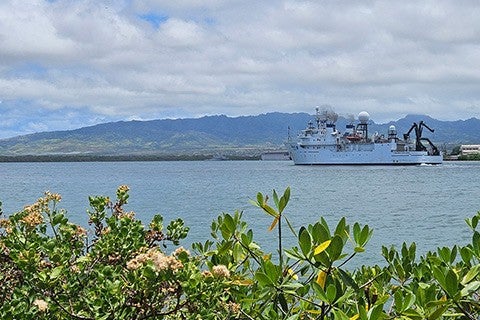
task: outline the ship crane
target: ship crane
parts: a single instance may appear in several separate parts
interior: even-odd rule
[[[427,128],[430,132],[434,133],[434,129],[432,129],[428,126],[422,121],[420,121],[418,125],[415,121],[409,130],[404,135],[404,140],[407,141],[412,130],[415,129],[416,139],[416,151],[427,151],[426,147],[422,144],[422,141],[427,141],[431,147],[434,155],[439,155],[439,151],[437,147],[427,138],[423,138],[422,135],[423,127]]]

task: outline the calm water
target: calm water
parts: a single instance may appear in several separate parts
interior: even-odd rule
[[[398,167],[376,166],[295,166],[290,162],[232,161],[190,162],[30,163],[0,163],[0,198],[5,213],[17,212],[25,205],[33,202],[47,190],[62,194],[62,207],[66,209],[72,220],[87,226],[88,195],[107,195],[114,198],[116,187],[125,183],[131,187],[130,202],[125,209],[135,211],[138,218],[146,221],[155,213],[161,213],[167,221],[181,216],[191,228],[188,241],[205,241],[209,237],[211,221],[222,212],[244,211],[244,217],[250,224],[258,241],[265,249],[274,250],[271,246],[275,241],[275,234],[266,232],[271,219],[249,203],[249,199],[254,199],[257,192],[271,193],[272,189],[282,192],[287,186],[291,187],[291,200],[286,212],[295,226],[314,222],[322,216],[328,221],[332,229],[343,215],[351,225],[356,221],[374,227],[374,235],[363,256],[357,259],[357,263],[381,263],[380,249],[382,244],[399,246],[403,241],[416,242],[420,252],[434,250],[439,246],[467,243],[472,236],[463,219],[473,216],[480,208],[479,186],[480,176],[480,162],[448,162],[440,166],[418,166]]]

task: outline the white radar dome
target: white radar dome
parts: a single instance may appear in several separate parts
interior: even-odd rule
[[[389,131],[393,131],[391,132],[396,131],[396,127],[393,125],[392,124],[389,128]]]
[[[361,123],[367,123],[369,121],[370,117],[369,113],[365,111],[363,111],[359,113],[358,118]]]

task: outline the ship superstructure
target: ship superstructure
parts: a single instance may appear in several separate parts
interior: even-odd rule
[[[310,121],[305,129],[298,134],[296,142],[289,138],[287,146],[294,164],[313,165],[317,164],[332,165],[356,165],[403,165],[426,164],[438,164],[442,163],[443,158],[438,149],[428,138],[421,137],[423,128],[433,132],[423,121],[413,124],[408,132],[399,138],[395,126],[390,126],[386,136],[377,133],[371,134],[369,130],[370,115],[365,111],[359,113],[357,123],[352,122],[348,124],[343,132],[337,130],[336,125],[338,115],[331,110],[321,110],[317,107],[315,121]],[[410,137],[410,133],[414,130],[416,136],[413,141]]]

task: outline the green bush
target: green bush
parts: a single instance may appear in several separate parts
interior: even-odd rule
[[[192,245],[191,251],[178,246],[189,230],[179,218],[165,226],[162,217],[156,214],[147,227],[135,218],[135,213],[123,210],[128,201],[128,187],[120,186],[113,203],[108,197],[90,197],[90,231],[69,222],[65,212],[58,208],[59,195],[47,193],[35,203],[0,221],[0,319],[347,319],[478,319],[480,315],[480,234],[477,230],[480,212],[466,221],[473,233],[471,244],[463,247],[456,246],[440,248],[417,258],[415,243],[403,245],[400,249],[383,247],[382,252],[386,266],[363,266],[352,270],[345,268],[355,256],[364,252],[373,232],[368,226],[357,223],[349,225],[344,217],[333,228],[323,219],[295,231],[285,212],[290,196],[288,187],[281,197],[273,190],[273,206],[268,203],[269,197],[259,193],[252,203],[274,219],[268,230],[278,232],[276,253],[266,252],[255,241],[253,232],[242,218],[242,212],[221,215],[211,224],[211,239]],[[286,230],[295,236],[297,244],[290,248],[283,248],[282,237]]]

